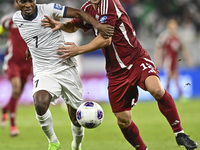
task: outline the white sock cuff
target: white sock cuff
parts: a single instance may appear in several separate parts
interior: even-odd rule
[[[48,109],[45,114],[41,116],[36,113],[36,119],[40,121],[41,120],[45,120],[50,117],[51,117],[51,113],[49,109]]]
[[[183,129],[182,131],[176,132],[175,131],[175,136],[176,136],[180,133],[184,133]]]

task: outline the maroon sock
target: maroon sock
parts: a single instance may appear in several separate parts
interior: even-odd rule
[[[2,110],[2,114],[8,113],[7,112],[9,108],[9,103],[3,107]]]
[[[177,109],[173,99],[169,93],[165,90],[165,94],[159,99],[157,99],[159,110],[160,108],[161,113],[165,116],[169,123],[171,127],[174,132],[178,132],[182,130],[181,124]]]
[[[139,129],[138,128],[133,121],[130,126],[128,128],[122,129],[120,128],[123,134],[126,139],[132,146],[136,148],[136,150],[146,150],[146,146],[141,137],[139,133]]]
[[[15,126],[16,110],[16,108],[18,99],[11,97],[10,102],[10,108],[9,106],[10,114],[10,118],[11,126]]]

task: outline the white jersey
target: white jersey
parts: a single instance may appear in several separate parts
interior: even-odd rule
[[[42,26],[41,25],[41,20],[44,19],[44,15],[46,15],[57,20],[61,18],[65,17],[66,11],[67,11],[67,7],[66,6],[62,6],[58,4],[52,3],[48,4],[38,4],[36,5],[36,9],[35,16],[30,20],[24,19],[21,13],[21,11],[17,11],[14,15],[13,17],[13,21],[18,28],[21,35],[25,42],[26,42],[29,49],[31,53],[33,61],[33,67],[34,75],[35,75],[44,71],[51,71],[56,72],[61,71],[67,68],[68,67],[74,66],[76,62],[74,58],[71,58],[65,61],[62,61],[62,58],[58,58],[59,54],[57,52],[58,47],[64,45],[64,39],[63,35],[60,30],[54,32],[53,33],[52,28],[48,27],[46,28]]]

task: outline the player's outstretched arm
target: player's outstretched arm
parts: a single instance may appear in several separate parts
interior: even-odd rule
[[[67,47],[63,46],[59,47],[57,51],[59,53],[61,53],[60,58],[64,58],[62,59],[65,60],[71,57],[85,53],[88,53],[99,49],[110,45],[112,40],[112,37],[110,37],[107,39],[104,38],[100,35],[99,35],[95,38],[89,43],[85,45],[78,47],[72,42],[66,42],[65,45],[69,45]]]
[[[66,17],[73,18],[80,18],[86,22],[94,26],[104,38],[112,37],[114,33],[114,27],[109,25],[99,23],[92,15],[88,13],[81,10],[69,7],[68,8],[66,12]]]
[[[76,27],[75,27],[71,21],[69,21],[65,23],[64,23],[57,21],[46,15],[44,15],[45,19],[41,20],[42,24],[41,25],[45,27],[51,27],[52,29],[52,31],[60,30],[60,29],[66,32],[71,33],[75,32],[79,29]]]

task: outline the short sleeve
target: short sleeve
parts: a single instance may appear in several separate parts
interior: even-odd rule
[[[115,1],[109,0],[105,0],[105,2],[100,5],[102,5],[101,8],[102,8],[101,13],[99,22],[103,24],[108,24],[112,26],[115,26],[116,22],[121,16],[123,12],[119,10],[114,2]]]
[[[66,16],[67,6],[61,6],[60,4],[54,3],[49,3],[51,4],[47,4],[46,10],[47,12],[51,12],[51,14],[53,14],[54,19],[59,20],[61,18],[65,18]]]

